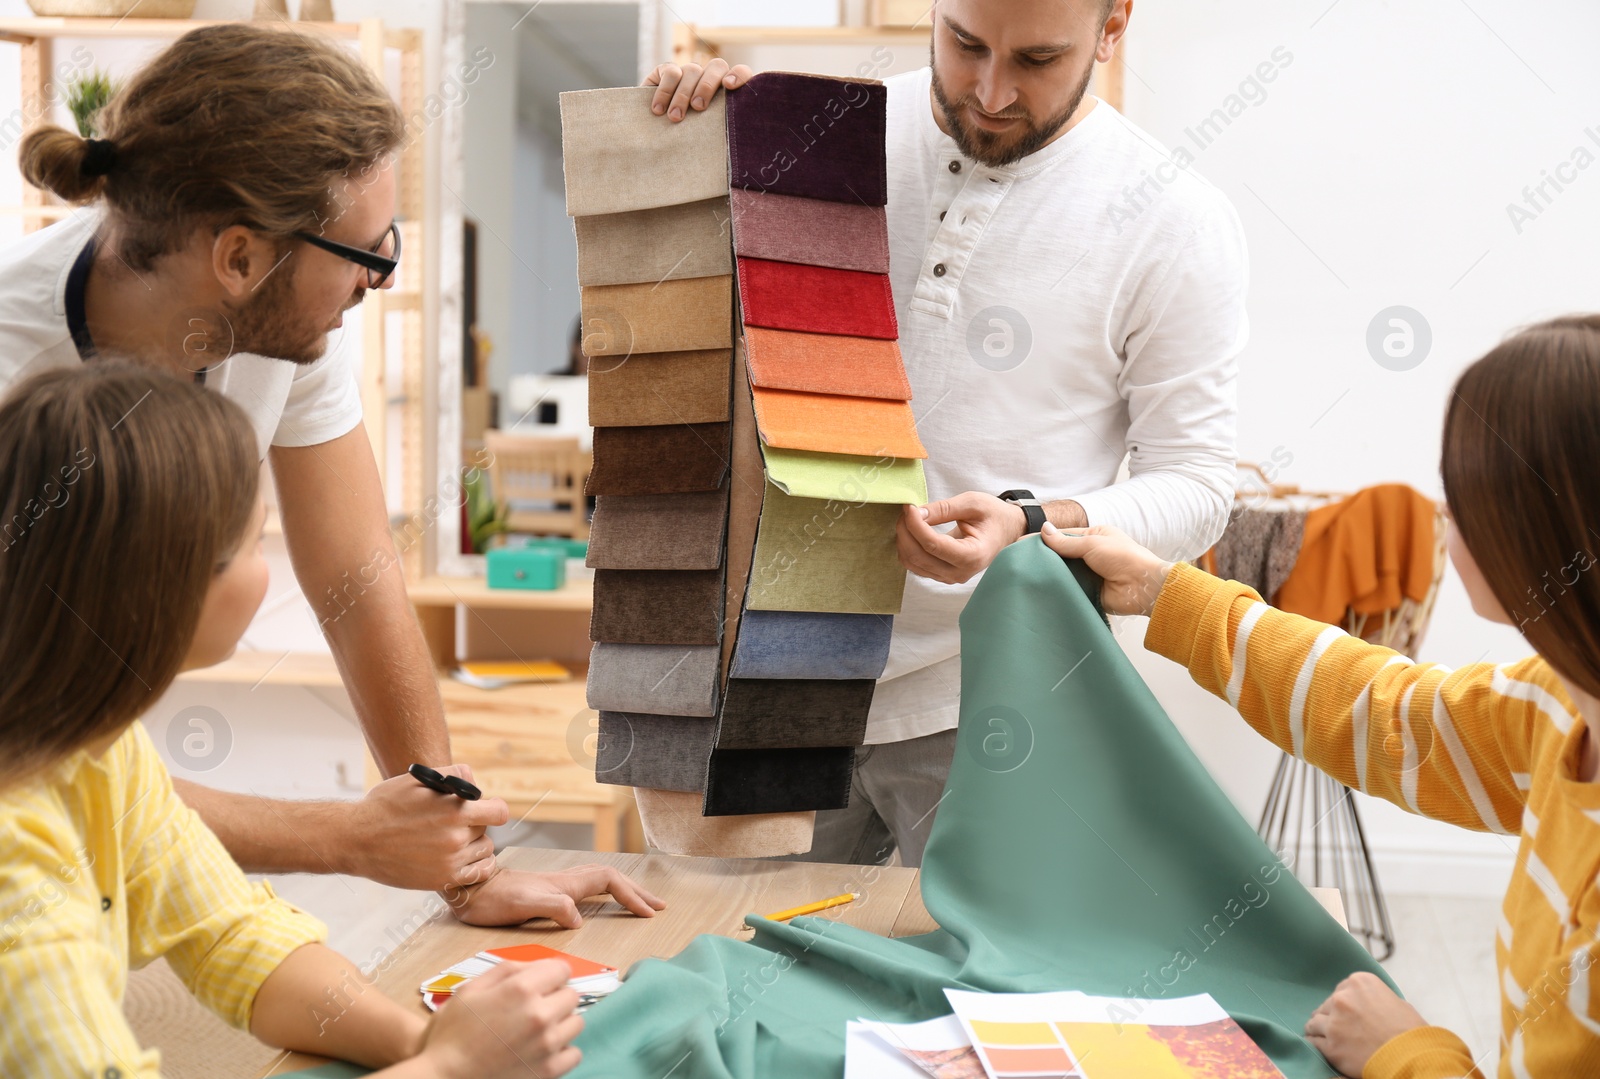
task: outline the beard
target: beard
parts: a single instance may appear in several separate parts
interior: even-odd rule
[[[1009,165],[1035,152],[1052,139],[1070,120],[1086,95],[1093,71],[1091,63],[1066,107],[1042,123],[1036,122],[1026,110],[1001,114],[1008,118],[1014,117],[1023,121],[1020,133],[998,133],[967,125],[961,115],[961,108],[977,105],[970,97],[953,102],[945,92],[930,45],[930,64],[933,95],[943,114],[952,137],[963,155],[990,167]]]
[[[269,275],[248,300],[226,312],[233,334],[234,350],[305,365],[315,362],[326,353],[329,330],[325,328],[310,325],[295,298],[293,269],[289,266],[280,266],[279,271]],[[363,290],[349,306],[354,306],[365,295]]]

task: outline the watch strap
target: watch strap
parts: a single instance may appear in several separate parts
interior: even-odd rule
[[[1024,535],[1039,533],[1048,519],[1042,504],[1029,489],[1013,489],[1001,493],[998,497],[1002,500],[1019,506],[1024,512],[1026,521]]]

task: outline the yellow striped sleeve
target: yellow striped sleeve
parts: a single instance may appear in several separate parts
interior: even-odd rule
[[[1426,1026],[1408,1031],[1385,1042],[1373,1055],[1362,1070],[1362,1079],[1482,1079],[1482,1073],[1476,1066],[1469,1049],[1459,1037],[1444,1028]]]
[[[1214,577],[1189,564],[1173,568],[1155,606],[1145,639],[1146,647],[1186,666],[1200,686],[1225,699],[1263,736],[1348,785],[1420,814],[1469,828],[1510,834],[1518,831],[1525,795],[1516,780],[1530,771],[1531,736],[1528,708],[1493,692],[1496,667],[1480,663],[1458,670],[1408,660],[1393,651],[1350,637],[1340,629],[1271,608],[1248,586]]]
[[[127,853],[127,894],[129,954],[134,967],[165,954],[172,969],[201,1002],[235,1027],[248,1029],[256,991],[290,952],[307,943],[326,940],[325,925],[275,896],[266,881],[250,883],[216,837],[180,799],[142,724],[136,723],[116,747],[127,753],[127,816],[123,826],[123,848]]]

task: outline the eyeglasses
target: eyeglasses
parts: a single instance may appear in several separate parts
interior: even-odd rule
[[[377,289],[393,276],[397,267],[401,250],[401,240],[398,222],[393,222],[388,232],[375,250],[367,250],[330,240],[316,234],[300,231],[292,234],[298,238],[364,268],[367,272],[367,287]]]

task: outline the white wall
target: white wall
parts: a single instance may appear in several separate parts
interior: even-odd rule
[[[1596,305],[1588,238],[1600,230],[1600,168],[1586,169],[1536,220],[1514,227],[1506,207],[1581,145],[1600,155],[1584,131],[1599,123],[1600,74],[1584,50],[1600,31],[1600,9],[1578,0],[1542,4],[1537,21],[1508,0],[1416,0],[1283,3],[1264,0],[1140,0],[1128,44],[1127,113],[1160,140],[1196,154],[1196,169],[1228,193],[1243,218],[1252,254],[1251,343],[1240,364],[1240,459],[1264,462],[1280,446],[1295,458],[1281,479],[1312,489],[1349,489],[1394,479],[1438,497],[1438,440],[1450,385],[1465,365],[1520,323]],[[1510,842],[1441,826],[1367,802],[1380,871],[1390,889],[1499,894],[1512,859]],[[1253,820],[1276,755],[1161,659],[1137,659],[1181,729]],[[1517,633],[1476,618],[1453,571],[1447,579],[1422,656],[1452,666],[1517,659],[1532,651]],[[1388,371],[1368,354],[1366,328],[1379,310],[1409,305],[1432,327],[1432,351],[1414,370]],[[1237,118],[1203,149],[1189,134],[1281,46],[1292,59]]]

